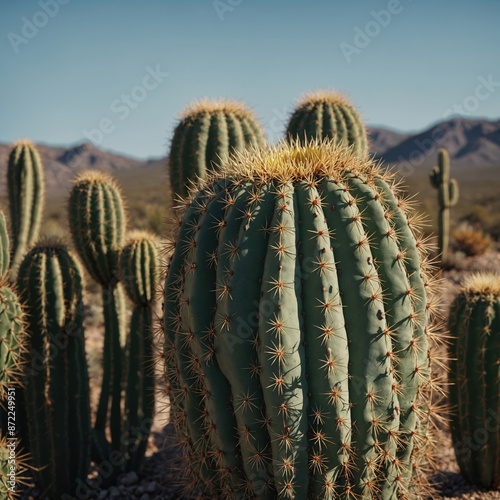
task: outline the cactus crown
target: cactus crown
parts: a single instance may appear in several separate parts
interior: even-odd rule
[[[299,106],[313,106],[320,103],[325,104],[334,104],[348,106],[353,107],[349,99],[346,95],[336,91],[327,89],[321,89],[316,91],[303,94],[297,101]]]
[[[241,116],[247,117],[256,121],[256,116],[250,108],[243,103],[235,100],[219,98],[220,99],[215,99],[203,98],[187,105],[183,111],[180,118],[181,120],[189,118],[202,113],[215,113],[219,112],[226,113],[235,113]]]
[[[467,294],[492,295],[496,295],[500,294],[500,275],[486,272],[479,272],[467,277],[464,281],[463,286],[463,291]]]

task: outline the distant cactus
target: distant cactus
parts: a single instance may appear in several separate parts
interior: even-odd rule
[[[130,326],[129,344],[125,409],[126,417],[126,429],[129,435],[128,442],[128,470],[139,470],[147,447],[147,442],[154,413],[154,370],[152,337],[153,317],[152,307],[154,302],[158,276],[157,267],[158,254],[154,238],[146,233],[132,233],[122,251],[121,258],[121,269],[123,282],[126,292],[134,304]]]
[[[29,340],[27,344],[29,362],[25,378],[26,403],[30,440],[30,451],[37,480],[42,490],[52,498],[62,498],[66,494],[71,495],[75,493],[80,481],[85,482],[89,469],[90,422],[89,383],[84,345],[83,322],[84,311],[82,301],[83,279],[79,265],[65,247],[59,243],[47,241],[31,250],[25,257],[19,268],[18,285],[22,299],[26,306]]]
[[[365,127],[359,114],[352,104],[342,94],[331,91],[320,91],[309,94],[305,94],[300,100],[289,121],[286,132],[288,140],[298,140],[302,145],[313,139],[333,139],[337,144],[352,147],[354,154],[365,157],[368,153],[368,141]]]
[[[126,334],[124,297],[119,282],[119,258],[124,239],[125,225],[125,214],[119,189],[111,177],[99,172],[89,171],[81,174],[76,180],[69,198],[69,223],[75,247],[88,272],[102,287],[105,328],[103,363],[103,378],[96,419],[94,427],[93,458],[98,462],[109,459],[110,450],[120,450],[122,431],[121,395],[123,371],[123,354],[122,347]],[[111,406],[109,428],[112,442],[110,447],[106,439],[107,419],[109,406]]]
[[[244,104],[238,102],[221,100],[202,100],[188,106],[175,129],[171,145],[169,160],[170,179],[173,191],[176,195],[187,196],[189,187],[199,178],[204,178],[208,172],[219,169],[233,151],[240,151],[250,146],[264,145],[265,140],[264,135],[261,127],[254,115]]]
[[[451,414],[451,428],[456,457],[462,473],[468,481],[490,488],[500,489],[500,340],[500,276],[488,274],[476,274],[469,278],[451,306],[449,325],[451,334],[450,353],[450,400],[454,410]]]
[[[432,283],[421,237],[412,230],[414,219],[407,202],[394,191],[392,177],[369,160],[355,155],[331,140],[238,154],[196,194],[183,214],[165,283],[164,306],[165,364],[173,421],[188,455],[195,482],[187,478],[190,487],[211,498],[382,498],[416,497],[427,494],[425,475],[432,452],[430,392],[433,387],[429,288]]]
[[[10,216],[12,231],[12,279],[15,280],[16,270],[27,251],[35,242],[38,237],[44,202],[44,176],[42,163],[36,148],[30,141],[20,141],[15,143],[9,157],[7,175],[7,182],[10,210]]]
[[[438,166],[434,167],[430,175],[430,179],[432,186],[438,189],[438,200],[440,209],[438,222],[439,226],[439,254],[442,261],[446,261],[448,254],[448,250],[450,231],[450,208],[457,204],[459,196],[458,182],[454,179],[450,179],[450,163],[448,153],[446,149],[441,149],[438,154]]]

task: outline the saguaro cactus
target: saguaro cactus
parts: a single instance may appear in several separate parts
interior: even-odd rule
[[[74,494],[80,481],[85,482],[88,473],[90,444],[90,417],[89,384],[84,344],[82,290],[82,275],[78,264],[64,246],[57,242],[47,241],[32,249],[26,256],[19,269],[18,284],[22,299],[26,306],[29,337],[26,376],[26,401],[32,461],[41,489],[53,498],[63,498],[64,494]]]
[[[24,140],[15,143],[9,157],[7,175],[7,182],[10,210],[10,217],[12,229],[12,258],[13,278],[15,279],[16,270],[29,247],[33,245],[37,239],[42,215],[44,198],[44,182],[43,167],[38,152],[33,144],[29,141]]]
[[[69,222],[75,247],[90,275],[101,285],[104,311],[105,331],[103,361],[103,378],[93,435],[93,457],[97,461],[107,460],[111,450],[121,450],[122,423],[121,401],[123,353],[120,340],[126,337],[126,326],[124,322],[124,306],[123,295],[119,286],[119,257],[124,238],[125,224],[125,216],[122,199],[118,188],[112,178],[100,172],[90,171],[81,174],[76,180],[69,199]],[[112,442],[110,448],[106,439],[107,417],[110,406],[110,430]]]
[[[233,151],[239,151],[251,146],[264,144],[265,140],[262,129],[254,115],[243,103],[227,100],[202,100],[188,106],[175,129],[171,145],[169,161],[170,179],[172,187],[174,193],[183,196],[187,196],[190,185],[196,182],[198,178],[204,178],[208,172],[219,169]]]
[[[451,430],[457,461],[464,476],[470,481],[488,488],[500,488],[500,289],[500,276],[489,274],[476,274],[466,280],[463,288],[451,306],[449,325],[452,339],[450,345],[450,399],[454,409],[451,414]]]
[[[356,155],[364,156],[368,155],[368,141],[365,127],[359,113],[343,94],[331,91],[319,91],[310,94],[306,94],[300,99],[297,107],[290,117],[286,132],[288,140],[299,140],[303,145],[313,139],[333,139],[336,143],[351,147]]]
[[[439,234],[438,241],[440,258],[443,262],[447,259],[450,230],[449,224],[450,216],[450,208],[457,204],[459,196],[458,182],[454,179],[450,179],[450,163],[448,153],[446,149],[441,149],[438,153],[438,166],[434,167],[430,175],[430,179],[432,186],[438,189],[439,215],[438,223],[439,227]]]
[[[260,498],[394,498],[398,496],[424,494],[424,470],[431,451],[430,426],[431,355],[428,288],[432,282],[425,264],[426,250],[419,236],[412,230],[414,218],[404,200],[393,191],[393,178],[371,162],[337,146],[333,140],[239,154],[218,174],[214,174],[193,198],[182,217],[165,284],[164,307],[165,361],[173,419],[191,462],[192,473],[198,478],[197,488],[209,498],[255,497]]]
[[[155,386],[152,337],[153,311],[157,281],[157,248],[153,237],[146,233],[132,233],[122,251],[121,258],[121,269],[124,286],[129,297],[135,305],[132,313],[129,336],[126,399],[125,404],[128,452],[128,460],[127,469],[132,470],[138,470],[142,462],[146,448],[154,413],[154,390]]]

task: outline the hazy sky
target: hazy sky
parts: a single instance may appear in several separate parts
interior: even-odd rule
[[[24,137],[51,144],[68,144],[84,140],[86,132],[100,147],[140,157],[165,155],[176,120],[186,103],[202,97],[229,97],[248,102],[260,117],[271,140],[280,138],[295,100],[304,92],[320,88],[334,88],[349,93],[369,125],[382,125],[401,130],[418,130],[452,113],[493,118],[500,117],[500,0],[487,0],[87,0],[1,0],[0,9],[0,143]]]

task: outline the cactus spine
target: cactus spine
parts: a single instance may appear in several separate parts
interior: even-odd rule
[[[121,288],[118,281],[119,271],[119,257],[124,238],[125,224],[125,215],[121,195],[112,178],[100,172],[90,171],[81,174],[76,180],[69,199],[69,223],[75,247],[88,272],[102,287],[105,327],[103,362],[103,378],[93,435],[93,458],[98,462],[108,459],[111,450],[120,450],[122,429],[121,398],[122,378],[123,374],[122,361],[123,354],[121,342],[125,337],[124,311],[125,307]],[[110,406],[110,420],[111,448],[106,440],[107,418]]]
[[[166,278],[164,301],[165,364],[173,420],[190,457],[192,471],[198,478],[197,488],[207,497],[306,498],[394,498],[408,494],[425,494],[424,473],[432,444],[428,393],[432,390],[428,291],[429,285],[425,246],[412,228],[415,218],[410,214],[408,204],[393,191],[393,178],[371,162],[337,146],[332,140],[237,154],[220,174],[214,174],[194,196],[183,215]]]
[[[450,179],[450,163],[448,153],[446,149],[441,149],[438,153],[438,166],[434,167],[430,175],[430,180],[433,187],[438,189],[439,215],[438,226],[439,224],[439,234],[438,241],[440,258],[443,261],[447,260],[450,231],[450,208],[457,204],[459,197],[459,188],[456,179]]]
[[[450,348],[450,400],[455,410],[451,418],[451,430],[457,461],[461,471],[467,480],[488,488],[500,488],[500,286],[500,276],[485,274],[476,274],[469,278],[451,306],[449,326],[452,337]]]
[[[214,101],[208,100],[203,100],[190,105],[184,112],[174,132],[171,147],[169,161],[170,181],[174,193],[181,196],[187,196],[190,185],[200,178],[204,178],[208,172],[219,169],[233,151],[240,151],[251,146],[263,145],[265,141],[264,135],[261,127],[254,115],[244,104],[238,102],[221,100]]]
[[[89,467],[90,421],[89,384],[84,346],[82,293],[83,279],[79,265],[65,247],[59,243],[47,241],[31,250],[19,266],[18,283],[22,299],[26,306],[29,337],[28,348],[28,364],[25,378],[26,388],[26,401],[32,461],[40,487],[53,498],[63,498],[64,494],[74,494],[80,480],[85,483]]]
[[[20,263],[29,248],[34,244],[37,239],[42,215],[44,199],[44,182],[43,167],[37,149],[30,141],[20,141],[15,143],[8,160],[7,180],[13,241],[12,242],[12,257],[13,279]]]
[[[15,463],[15,474],[12,474],[12,458],[11,453],[12,441],[5,437],[0,437],[0,498],[7,500],[13,500],[21,497],[21,487],[30,483],[30,479],[26,474],[28,467],[28,455],[19,448],[19,442],[14,443],[15,449]]]
[[[354,154],[365,157],[368,153],[368,141],[365,127],[359,114],[352,104],[341,94],[331,91],[320,91],[310,94],[306,94],[300,99],[297,107],[290,117],[286,133],[288,140],[298,140],[302,145],[314,139],[332,139],[345,146],[352,147]]]
[[[146,233],[133,233],[122,250],[121,259],[121,272],[125,289],[134,306],[131,319],[128,350],[127,385],[126,391],[125,410],[127,418],[126,423],[128,435],[128,470],[139,470],[145,453],[154,412],[154,371],[152,338],[153,314],[153,307],[157,282],[157,250],[155,242],[152,236]]]

